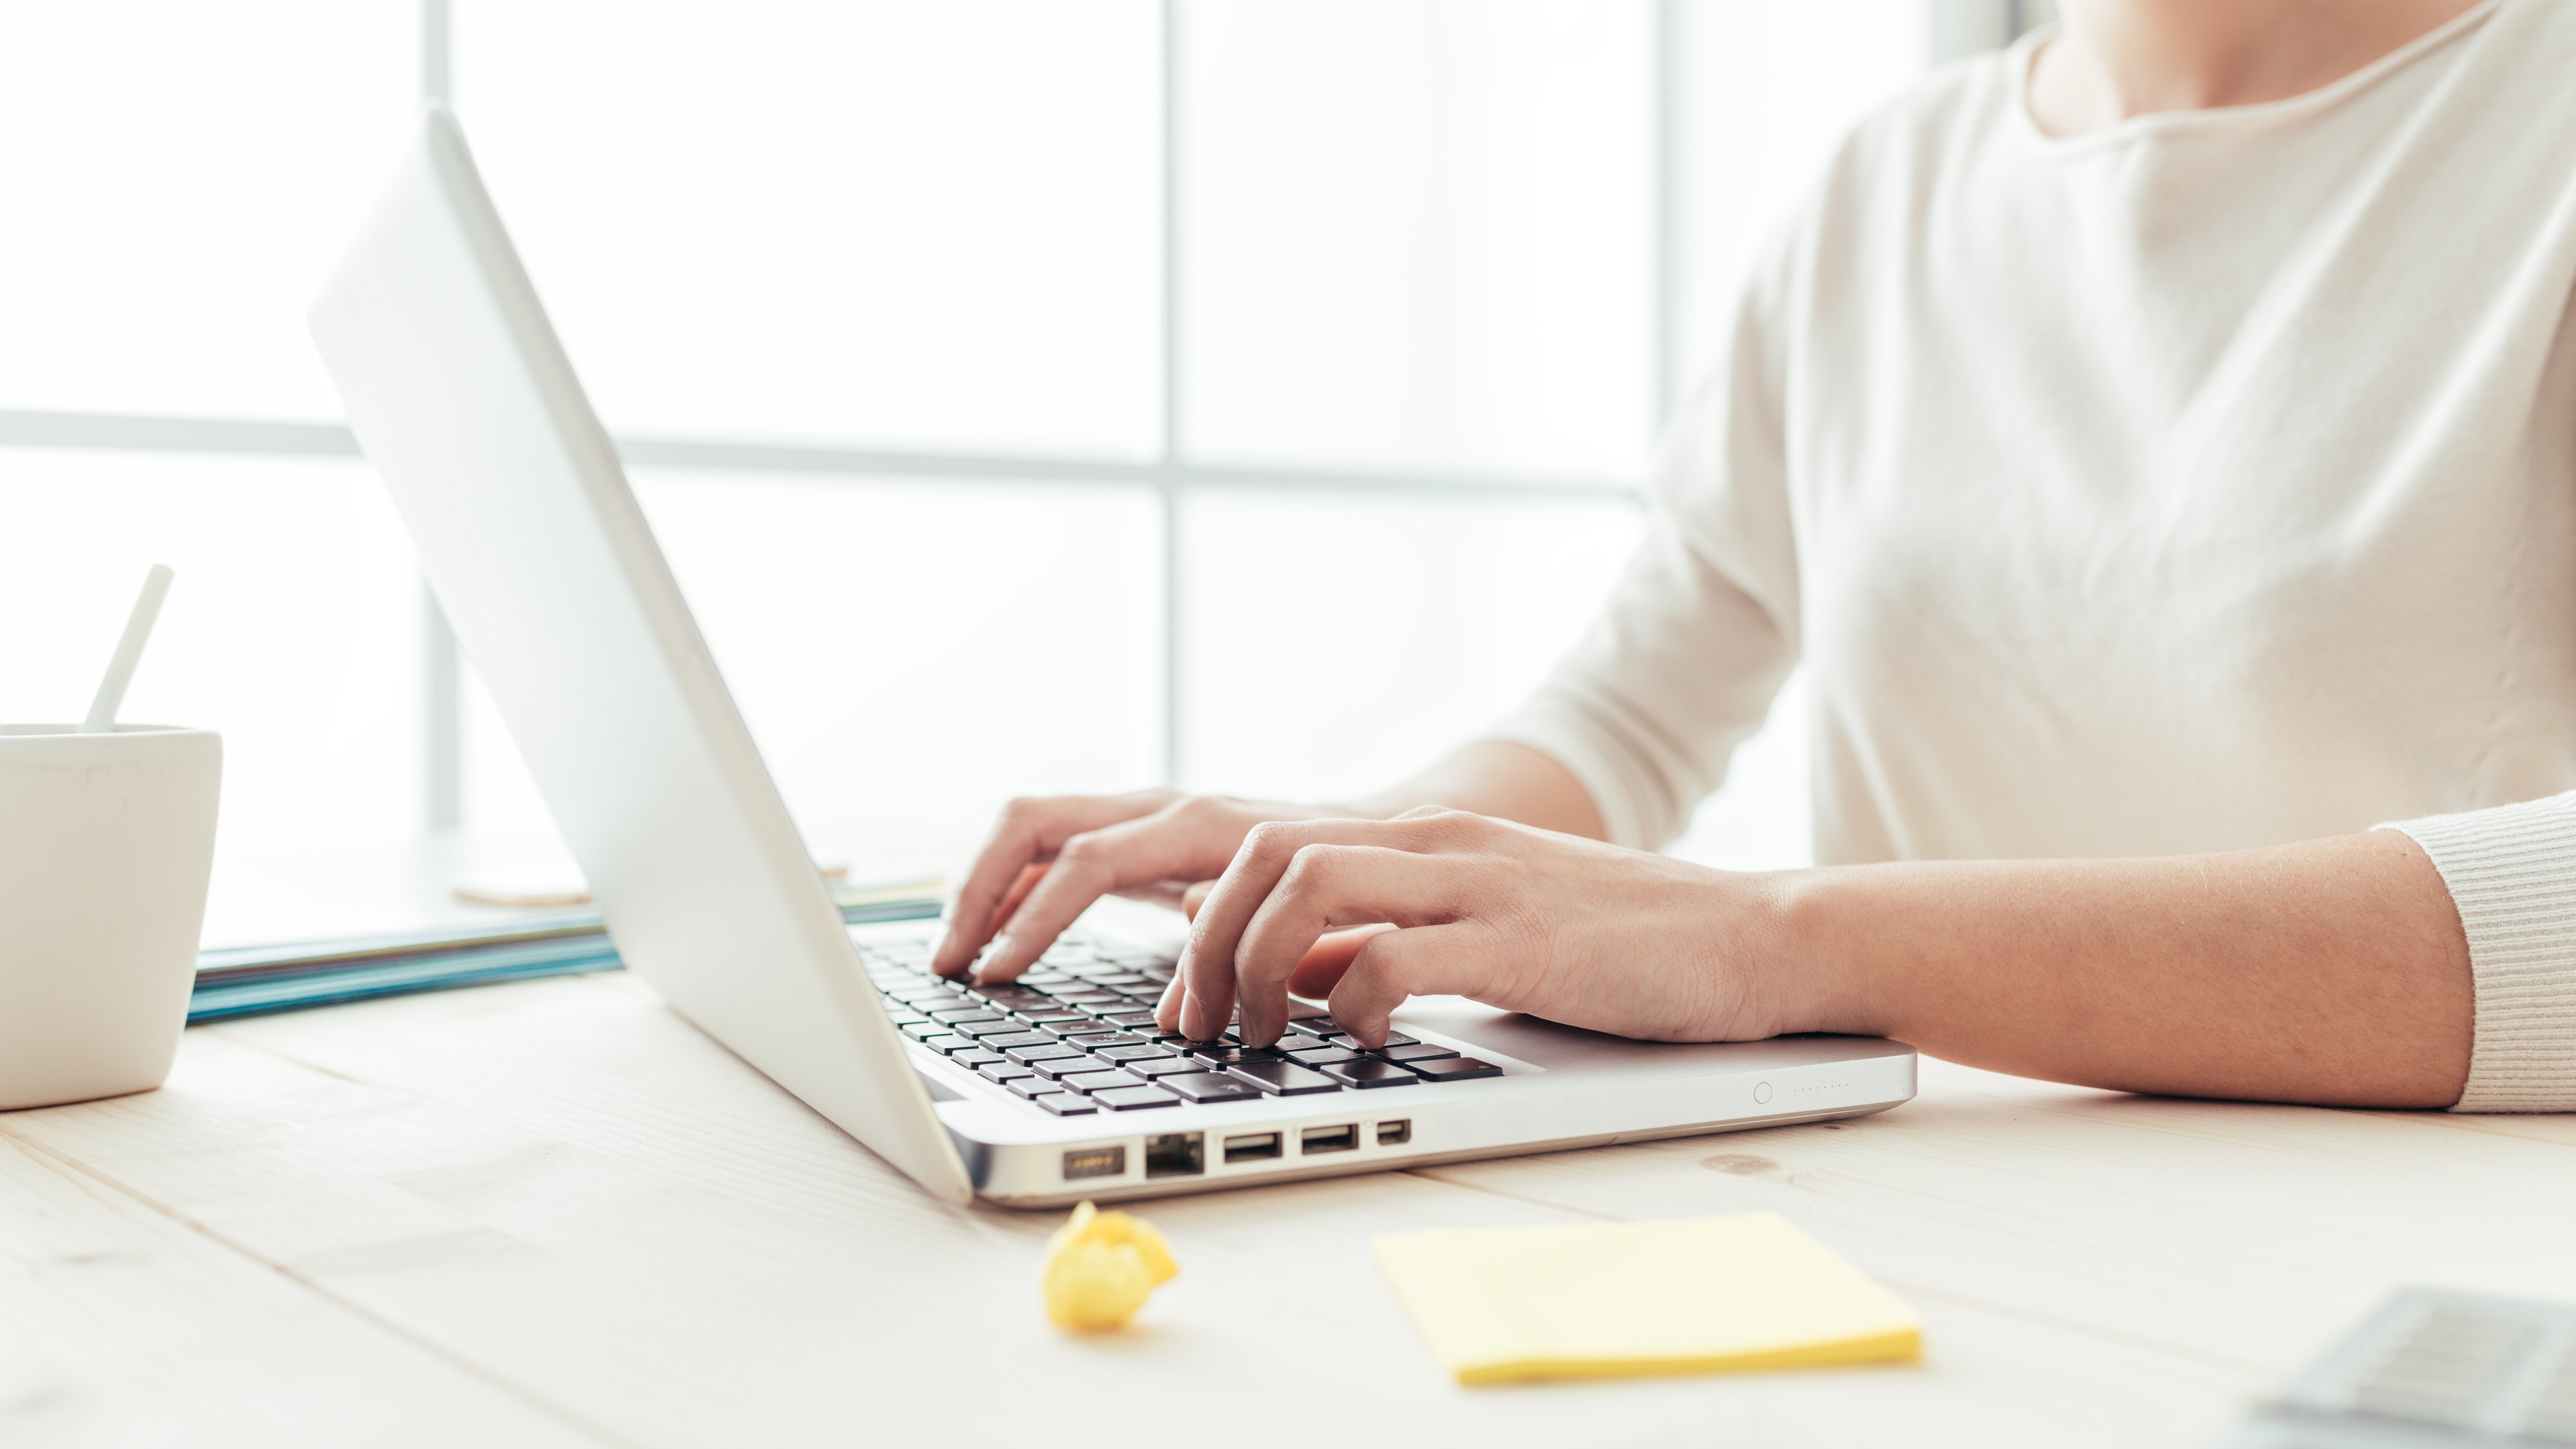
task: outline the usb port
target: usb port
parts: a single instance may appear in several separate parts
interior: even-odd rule
[[[1410,1138],[1410,1122],[1408,1118],[1381,1122],[1376,1125],[1376,1143],[1381,1146],[1391,1146],[1407,1143]]]
[[[1314,1155],[1355,1150],[1359,1145],[1359,1134],[1357,1124],[1341,1124],[1333,1126],[1308,1127],[1301,1131],[1301,1155]]]
[[[1229,1164],[1240,1162],[1281,1158],[1283,1150],[1282,1134],[1277,1132],[1230,1136],[1223,1140],[1223,1161]]]
[[[1062,1158],[1062,1177],[1068,1181],[1124,1175],[1127,1151],[1123,1144],[1110,1146],[1072,1149],[1065,1151]]]

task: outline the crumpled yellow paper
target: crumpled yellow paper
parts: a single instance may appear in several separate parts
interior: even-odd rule
[[[1079,1204],[1067,1222],[1052,1236],[1042,1282],[1050,1319],[1059,1326],[1082,1331],[1112,1330],[1125,1326],[1159,1284],[1172,1278],[1178,1270],[1159,1233],[1149,1224],[1122,1211],[1101,1212],[1088,1200]]]

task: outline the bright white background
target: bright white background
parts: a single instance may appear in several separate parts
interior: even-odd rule
[[[1153,461],[1165,438],[1161,7],[1153,0],[617,0],[455,0],[451,93],[505,216],[603,416],[620,435],[1022,459],[993,479],[636,469],[636,485],[788,798],[822,854],[885,869],[952,859],[1006,794],[1151,784],[1162,764],[1162,509],[1147,485],[1066,481],[1050,464]],[[1922,69],[1922,0],[1685,0],[1672,6],[1676,196],[1658,211],[1657,6],[1648,0],[1180,0],[1173,435],[1187,464],[1442,479],[1456,489],[1193,486],[1180,495],[1181,770],[1192,786],[1330,798],[1378,788],[1509,709],[1574,637],[1632,544],[1663,388],[1697,378],[1751,248],[1793,203],[1843,128]],[[10,413],[332,422],[337,405],[302,333],[302,309],[422,93],[422,0],[100,0],[0,10],[0,423]],[[127,715],[222,728],[228,747],[221,847],[226,856],[403,841],[423,832],[422,600],[405,541],[363,463],[340,459],[0,446],[0,718],[76,717],[149,561],[180,574]],[[1795,685],[1681,849],[1724,864],[1791,864],[1807,854],[1804,717]],[[464,829],[542,833],[545,818],[489,705],[467,692]]]

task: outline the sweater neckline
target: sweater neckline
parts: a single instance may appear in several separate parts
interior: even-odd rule
[[[2032,115],[2029,96],[2031,74],[2040,51],[2057,36],[2061,27],[2054,23],[2038,28],[2017,42],[2007,56],[2012,124],[2025,143],[2046,154],[2070,158],[2089,152],[2129,146],[2176,135],[2292,117],[2329,108],[2393,75],[2486,22],[2505,0],[2486,0],[2409,42],[2322,86],[2280,99],[2227,106],[2149,112],[2073,136],[2055,136],[2042,129]]]

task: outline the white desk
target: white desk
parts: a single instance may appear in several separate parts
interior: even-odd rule
[[[0,1444],[398,1444],[875,1445],[1013,1442],[1446,1445],[1734,1444],[2183,1445],[2203,1443],[2397,1284],[2417,1282],[2576,1300],[2576,1120],[2365,1113],[2135,1099],[1927,1064],[1918,1101],[1869,1119],[1147,1203],[1184,1269],[1124,1337],[1067,1339],[1044,1324],[1034,1280],[1052,1216],[944,1208],[669,1013],[622,973],[421,996],[191,1030],[165,1090],[115,1101],[0,1115]],[[1368,1238],[1394,1229],[1716,1213],[1776,1207],[1918,1305],[1928,1325],[1922,1366],[1461,1391],[1437,1373],[1372,1266]]]

